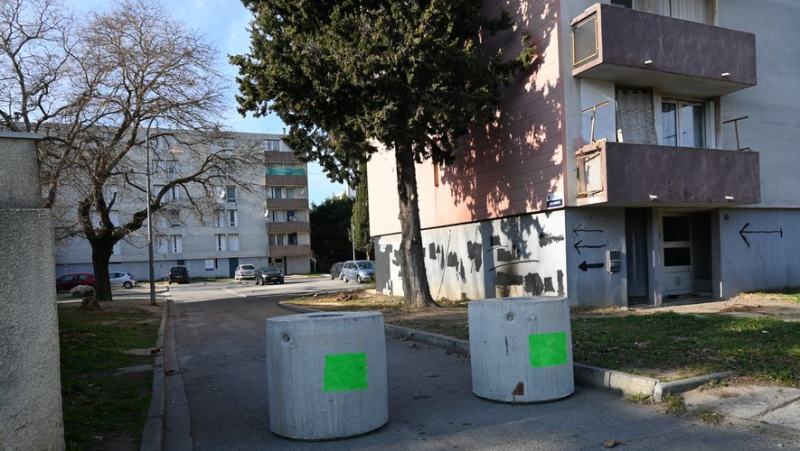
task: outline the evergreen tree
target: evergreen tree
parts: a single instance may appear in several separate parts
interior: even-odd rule
[[[509,61],[500,54],[481,55],[479,42],[490,34],[510,27],[511,21],[505,12],[495,19],[483,16],[480,0],[424,0],[412,2],[395,0],[362,0],[316,1],[294,0],[242,0],[253,15],[250,53],[231,57],[231,62],[239,67],[239,112],[264,115],[273,110],[289,126],[288,142],[300,158],[318,161],[332,179],[357,186],[359,165],[381,148],[394,152],[402,234],[399,257],[402,269],[406,309],[433,305],[424,264],[415,169],[415,163],[430,158],[436,165],[451,162],[458,138],[466,133],[469,126],[489,122],[501,88],[516,70],[527,65],[533,52],[526,44],[520,57]]]

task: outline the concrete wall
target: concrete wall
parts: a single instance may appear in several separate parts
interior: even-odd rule
[[[425,263],[432,296],[436,299],[479,299],[512,296],[541,295],[561,296],[566,295],[564,211],[557,211],[547,214],[525,215],[497,220],[423,231],[423,242],[426,253]],[[385,294],[402,295],[402,273],[397,260],[397,251],[400,240],[400,235],[380,236],[376,244],[376,279],[377,289]]]
[[[800,265],[797,260],[800,253],[800,210],[723,209],[718,212],[720,249],[718,286],[713,287],[716,295],[723,297],[735,296],[738,292],[771,289],[779,289],[788,286],[800,286]]]
[[[559,0],[525,0],[510,3],[485,2],[486,13],[493,16],[503,8],[511,15],[516,24],[513,32],[500,32],[496,37],[484,36],[484,47],[488,53],[501,50],[507,55],[518,55],[523,31],[530,33],[537,57],[535,68],[517,78],[516,82],[503,92],[497,120],[490,125],[473,127],[463,138],[464,147],[457,153],[455,163],[435,169],[430,161],[416,166],[421,222],[424,229],[542,211],[547,209],[548,195],[564,198],[564,182],[563,103],[559,22]],[[368,166],[370,201],[370,224],[372,233],[379,236],[399,233],[397,186],[394,158],[392,152],[381,152],[373,156]]]
[[[4,275],[0,287],[0,388],[0,445],[3,449],[22,450],[62,450],[64,446],[61,399],[58,329],[56,304],[53,238],[53,227],[49,211],[39,208],[13,208],[11,204],[18,203],[17,207],[31,207],[35,198],[41,206],[41,197],[39,193],[34,141],[29,136],[26,140],[0,138],[0,153],[5,161],[0,178],[0,193],[14,193],[13,197],[4,197],[0,212],[0,272]],[[37,188],[18,192],[12,184]]]
[[[800,70],[800,63],[792,49],[792,43],[800,42],[800,28],[796,25],[800,17],[800,3],[795,0],[767,0],[755,2],[744,0],[725,0],[718,3],[718,25],[750,32],[756,34],[756,46],[758,81],[757,86],[739,91],[723,97],[721,104],[721,120],[726,120],[744,116],[750,116],[738,124],[742,146],[760,152],[761,163],[761,203],[757,207],[794,208],[800,207],[800,201],[796,193],[797,175],[800,171],[800,159],[797,155],[797,144],[800,140],[800,86],[797,82],[797,75]],[[733,123],[721,126],[724,134],[723,147],[727,149],[737,148]]]
[[[565,246],[566,258],[567,290],[572,305],[627,305],[625,226],[625,214],[623,208],[571,208],[566,210],[566,237]],[[621,252],[622,265],[619,272],[613,273],[608,272],[607,252],[611,250],[617,250]]]

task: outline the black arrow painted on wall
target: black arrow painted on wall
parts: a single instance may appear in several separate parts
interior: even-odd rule
[[[746,234],[779,234],[782,239],[783,233],[782,228],[776,231],[746,231],[750,224],[746,223],[742,228],[739,233],[742,238],[748,247],[750,247],[750,244],[745,235]]]
[[[580,240],[575,243],[574,242],[574,247],[579,254],[580,255],[581,254],[580,249],[583,248],[589,248],[594,249],[606,247],[606,245],[605,244],[599,245],[582,245],[580,244],[584,241]]]
[[[585,272],[589,269],[598,268],[602,268],[604,267],[604,263],[595,263],[589,264],[585,261],[584,261],[579,265],[579,269]]]
[[[584,233],[604,233],[603,230],[595,229],[583,229],[579,228],[582,226],[577,226],[574,230],[573,228],[573,233],[577,236],[579,232]]]

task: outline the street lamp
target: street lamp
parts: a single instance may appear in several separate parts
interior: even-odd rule
[[[147,237],[148,243],[148,256],[149,278],[150,300],[150,305],[156,305],[154,273],[154,263],[153,240],[152,227],[151,204],[151,177],[150,154],[150,147],[149,143],[150,139],[150,128],[152,124],[152,120],[148,126],[146,134],[146,181],[147,185],[146,190],[146,201],[147,219],[148,233]]]

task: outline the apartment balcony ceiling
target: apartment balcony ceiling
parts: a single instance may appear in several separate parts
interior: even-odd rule
[[[571,21],[573,52],[573,76],[613,82],[619,86],[632,87],[656,87],[667,93],[704,98],[715,97],[756,85],[756,50],[754,34],[602,4],[595,4]]]
[[[734,151],[711,149],[608,142],[603,140],[583,147],[576,152],[579,182],[577,206],[593,205],[638,207],[718,207],[722,205],[756,204],[760,202],[760,166],[759,153],[750,151]]]

